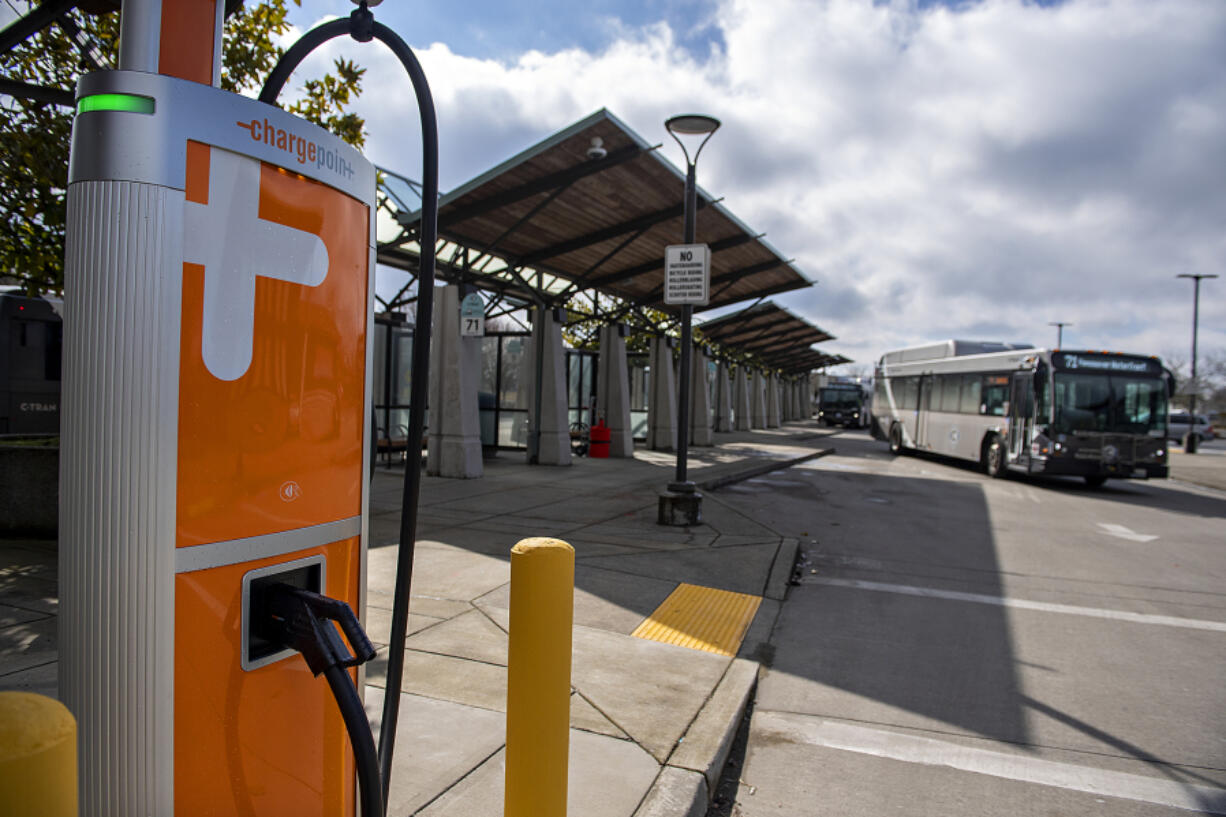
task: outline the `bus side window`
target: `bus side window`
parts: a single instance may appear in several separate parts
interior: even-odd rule
[[[982,401],[979,407],[979,414],[993,416],[1003,416],[1005,403],[1008,398],[1008,376],[991,375],[983,378],[982,391]]]
[[[918,378],[913,376],[901,378],[901,395],[896,395],[898,405],[901,410],[907,410],[912,411],[916,410],[918,397],[917,392]]]
[[[940,396],[940,405],[933,407],[937,410],[948,413],[955,413],[959,411],[960,397],[961,375],[937,375],[937,386]]]
[[[982,378],[978,375],[964,375],[962,381],[962,390],[959,411],[965,414],[978,414],[981,401]]]

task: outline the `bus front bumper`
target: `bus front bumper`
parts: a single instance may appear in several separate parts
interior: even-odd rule
[[[1121,479],[1150,479],[1167,478],[1169,474],[1169,465],[1157,463],[1105,463],[1098,460],[1077,459],[1063,457],[1033,458],[1029,462],[1028,473],[1061,476],[1094,476],[1098,475]]]

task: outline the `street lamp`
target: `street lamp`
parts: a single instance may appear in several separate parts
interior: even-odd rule
[[[1197,379],[1197,341],[1200,280],[1205,279],[1214,279],[1220,277],[1215,274],[1178,274],[1176,278],[1186,278],[1194,280],[1194,302],[1192,344],[1190,409],[1189,431],[1185,446],[1185,453],[1196,453],[1197,448],[1196,423],[1196,399],[1199,387]]]
[[[1058,329],[1058,337],[1056,347],[1058,349],[1062,348],[1062,331],[1064,326],[1072,326],[1076,324],[1069,322],[1049,322],[1048,326],[1056,326]]]
[[[681,511],[679,518],[683,524],[695,524],[700,521],[701,496],[687,476],[687,465],[690,403],[692,304],[682,304],[681,353],[679,374],[678,439],[675,480],[668,485],[668,495],[661,497],[659,521],[664,524],[673,524],[675,517],[670,509]],[[697,201],[695,165],[703,147],[722,123],[716,118],[700,114],[684,114],[670,117],[665,123],[666,129],[682,149],[687,168],[685,186],[683,244],[694,244]],[[691,144],[698,143],[692,158],[681,136],[692,137]]]

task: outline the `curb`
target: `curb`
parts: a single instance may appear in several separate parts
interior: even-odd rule
[[[741,481],[749,479],[778,470],[784,469],[815,459],[835,453],[835,448],[828,448],[809,454],[786,460],[774,460],[745,470],[713,478],[697,484],[700,490],[714,490]]]
[[[735,736],[757,683],[759,663],[742,658],[734,658],[720,682],[691,724],[632,817],[704,817],[719,781]]]

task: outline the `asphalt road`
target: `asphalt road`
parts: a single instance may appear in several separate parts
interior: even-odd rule
[[[1133,815],[1226,814],[1226,493],[1171,481],[1113,482],[1096,491],[1075,480],[988,479],[968,465],[912,456],[894,457],[863,433],[848,432],[832,439],[837,454],[718,491],[716,497],[803,543],[794,584],[774,626],[774,659],[759,684],[732,815],[943,815]]]

